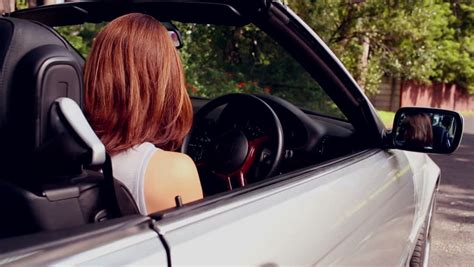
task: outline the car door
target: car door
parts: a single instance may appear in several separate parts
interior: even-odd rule
[[[326,165],[289,174],[269,184],[202,207],[190,212],[160,220],[155,224],[168,246],[172,265],[251,265],[255,266],[352,264],[365,265],[397,265],[404,264],[408,255],[407,249],[414,216],[414,195],[411,169],[403,152],[371,149],[331,162]]]
[[[167,253],[156,231],[151,228],[151,219],[146,217],[134,215],[103,222],[57,231],[51,231],[0,240],[0,265],[31,266],[56,265],[65,266],[93,266],[108,265],[112,266],[123,265],[140,265],[152,263],[159,266],[166,266],[168,261]]]
[[[171,265],[256,265],[260,266],[349,264],[372,265],[400,265],[406,262],[410,253],[412,229],[415,212],[415,197],[412,170],[404,153],[400,151],[381,149],[381,128],[373,112],[373,108],[344,68],[317,36],[285,6],[273,2],[266,16],[255,20],[255,24],[263,29],[283,46],[318,82],[352,123],[358,136],[353,142],[365,143],[362,151],[310,167],[290,172],[260,183],[224,194],[219,197],[207,199],[199,206],[168,214],[156,222],[156,227],[169,248]]]

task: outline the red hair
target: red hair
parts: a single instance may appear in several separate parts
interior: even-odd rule
[[[170,38],[166,29],[159,21],[152,17],[144,14],[132,13],[115,19],[102,29],[95,39],[88,59],[85,65],[84,77],[85,81],[85,112],[93,128],[112,155],[121,152],[144,142],[150,142],[165,150],[174,150],[178,148],[191,127],[193,114],[190,99],[185,87],[184,74],[179,55]]]
[[[428,146],[432,146],[433,138],[433,134],[431,118],[427,114],[419,113],[420,114],[407,115],[405,119],[406,123],[406,128],[405,137],[407,142],[411,145],[420,147],[420,148]]]

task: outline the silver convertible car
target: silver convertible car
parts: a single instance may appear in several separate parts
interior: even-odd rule
[[[2,151],[0,182],[0,265],[158,265],[165,266],[198,265],[300,266],[333,265],[419,266],[427,263],[429,252],[430,226],[441,171],[425,153],[453,153],[462,138],[463,118],[456,112],[426,108],[402,108],[397,112],[392,130],[386,129],[368,99],[341,63],[313,30],[288,7],[278,0],[129,0],[125,1],[77,1],[16,11],[0,16],[0,139]],[[113,177],[110,159],[82,113],[82,70],[87,49],[71,45],[89,28],[97,29],[112,19],[131,12],[145,13],[157,18],[166,26],[182,57],[195,114],[194,124],[181,149],[195,161],[198,168],[205,197],[201,200],[183,205],[176,195],[176,207],[146,216],[140,215],[127,189]]]

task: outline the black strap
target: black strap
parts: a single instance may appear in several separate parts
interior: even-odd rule
[[[119,206],[115,188],[113,175],[112,168],[112,164],[110,156],[107,153],[105,162],[102,168],[105,180],[105,184],[107,199],[108,208],[110,212],[110,217],[114,218],[119,217],[122,215]]]
[[[117,199],[117,202],[122,216],[140,214],[139,210],[137,206],[133,197],[126,187],[119,181],[115,179],[114,180],[114,187]]]
[[[112,165],[110,156],[107,153],[106,160],[103,166],[103,172],[106,184],[108,199],[109,203],[108,207],[109,207],[113,217],[117,217],[136,214],[139,214],[139,210],[131,194],[125,186],[120,182],[116,180],[113,176]]]

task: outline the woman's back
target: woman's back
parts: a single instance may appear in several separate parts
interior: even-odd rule
[[[179,195],[184,202],[191,202],[202,198],[202,192],[198,174],[193,162],[188,156],[180,153],[164,151],[156,147],[148,141],[113,156],[112,159],[114,177],[123,183],[128,188],[135,200],[139,208],[140,213],[144,215],[176,206],[174,198]]]

